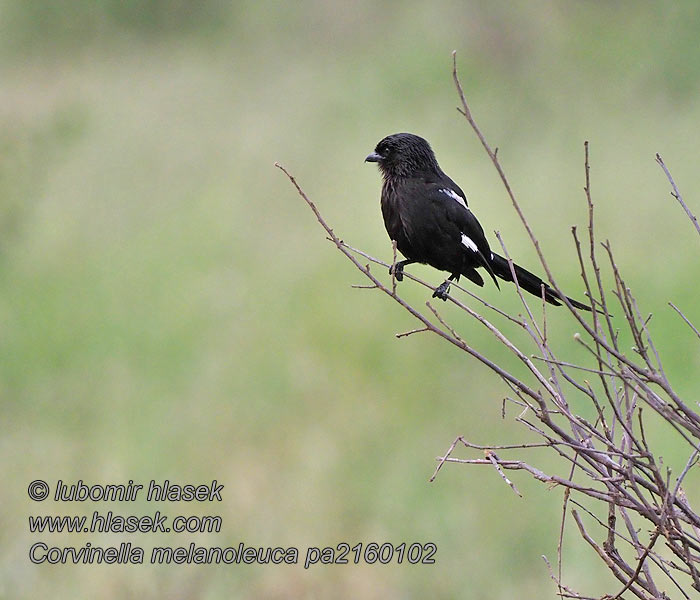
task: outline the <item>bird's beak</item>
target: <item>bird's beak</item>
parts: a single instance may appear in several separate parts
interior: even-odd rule
[[[383,157],[379,154],[375,152],[370,153],[365,159],[365,162],[379,162]]]

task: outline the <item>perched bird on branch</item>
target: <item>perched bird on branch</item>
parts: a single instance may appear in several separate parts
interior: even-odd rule
[[[433,296],[446,301],[451,281],[458,281],[462,275],[482,287],[485,282],[477,270],[483,267],[500,290],[497,278],[513,282],[513,276],[507,260],[491,250],[481,225],[468,206],[465,194],[455,182],[442,171],[429,144],[425,139],[410,133],[398,133],[386,137],[378,143],[374,151],[365,158],[366,162],[376,162],[383,176],[381,207],[386,229],[391,239],[396,241],[397,248],[407,258],[392,266],[396,280],[402,281],[404,266],[414,263],[424,263],[451,274],[435,291]],[[543,292],[546,302],[560,306],[562,299],[555,290],[535,275],[520,266],[513,264],[519,287],[541,299]],[[575,308],[591,311],[589,306],[567,297]]]

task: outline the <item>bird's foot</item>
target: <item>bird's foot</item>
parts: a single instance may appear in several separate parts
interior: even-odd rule
[[[446,280],[435,290],[432,296],[434,298],[438,298],[444,301],[448,300],[448,292],[451,282],[448,280]]]
[[[403,279],[403,271],[405,266],[403,262],[398,262],[393,265],[389,267],[389,274],[394,276],[397,281],[401,282]]]

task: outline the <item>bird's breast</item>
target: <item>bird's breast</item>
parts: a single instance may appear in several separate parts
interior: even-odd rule
[[[410,239],[409,231],[406,220],[408,215],[401,203],[401,198],[392,182],[385,181],[382,188],[381,201],[381,208],[386,230],[391,240],[396,240],[399,251],[406,257],[411,258],[413,254]]]

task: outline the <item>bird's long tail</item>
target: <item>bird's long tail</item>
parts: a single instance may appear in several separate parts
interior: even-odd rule
[[[544,286],[544,297],[547,302],[553,305],[561,305],[562,299],[556,291],[540,278],[517,264],[513,263],[513,266],[520,288],[535,296],[542,298],[541,286]],[[513,281],[512,273],[509,265],[507,259],[493,253],[493,257],[490,262],[494,273],[500,278],[506,281]],[[576,300],[566,297],[573,306],[581,310],[591,311],[591,307]]]

